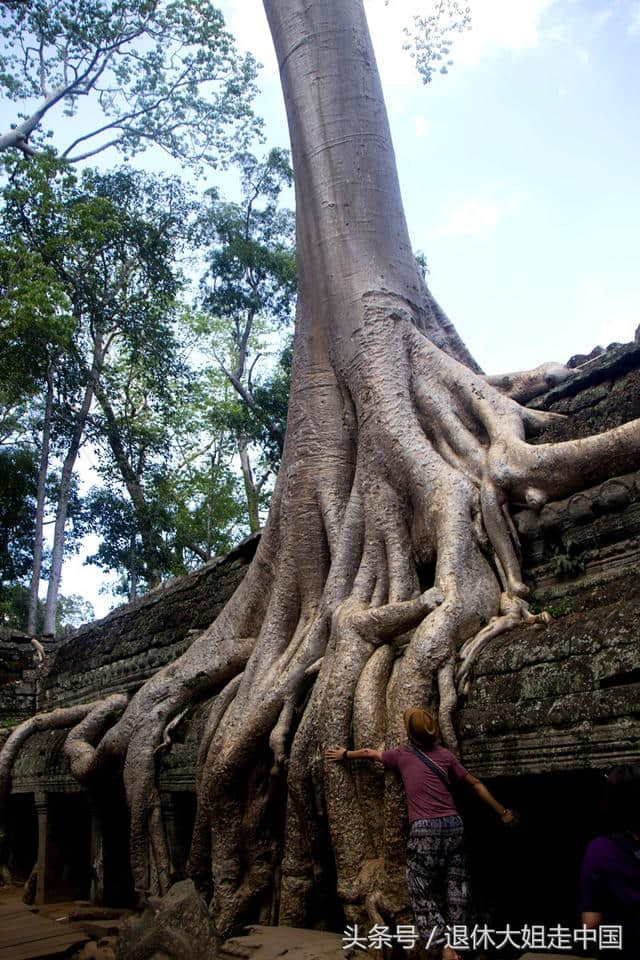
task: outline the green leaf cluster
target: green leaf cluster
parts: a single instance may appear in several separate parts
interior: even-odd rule
[[[59,154],[73,162],[115,146],[129,158],[155,144],[187,164],[214,166],[227,161],[260,127],[251,110],[257,65],[252,56],[239,54],[219,10],[207,0],[55,0],[31,0],[27,3],[5,3],[0,6],[0,88],[6,98],[21,104],[11,128],[0,137],[0,149],[13,145],[30,156],[41,151],[48,135],[43,125],[58,105],[83,128],[72,141],[62,146],[54,135]],[[91,110],[79,111],[84,98],[90,99]]]

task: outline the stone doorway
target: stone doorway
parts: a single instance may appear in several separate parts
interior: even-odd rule
[[[465,797],[461,804],[465,822],[474,896],[478,914],[474,921],[503,931],[507,925],[520,930],[524,925],[543,924],[547,929],[559,924],[572,930],[580,925],[578,909],[580,864],[587,844],[602,828],[601,807],[604,782],[604,770],[563,772],[486,780],[487,786],[501,802],[518,811],[522,822],[514,831],[506,829],[489,810],[474,797]]]
[[[7,842],[8,846],[7,863],[14,880],[23,883],[27,880],[37,860],[38,848],[38,825],[33,793],[16,793],[9,796],[7,815]]]

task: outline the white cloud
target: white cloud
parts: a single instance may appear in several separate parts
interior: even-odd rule
[[[471,237],[480,236],[494,231],[498,222],[499,212],[498,206],[494,202],[473,198],[461,204],[447,210],[445,222],[441,225],[438,231],[441,235],[459,237]]]
[[[460,38],[456,46],[456,56],[466,62],[474,62],[493,52],[501,50],[522,51],[537,46],[543,36],[541,26],[543,16],[555,0],[476,0],[471,4],[472,22],[472,29]]]
[[[516,185],[510,186],[503,184],[488,187],[481,196],[470,197],[460,203],[444,208],[440,224],[437,230],[440,236],[455,237],[479,237],[495,231],[500,220],[519,214],[526,201],[526,193]]]
[[[548,38],[542,27],[543,16],[556,0],[468,0],[472,18],[471,30],[455,37],[452,52],[453,62],[472,63],[501,50],[520,51],[534,47]],[[403,46],[405,39],[403,27],[412,27],[414,15],[425,13],[425,0],[392,0],[386,7],[383,0],[365,0],[365,7],[385,91],[395,88],[416,87],[417,76],[413,62]]]
[[[611,7],[605,7],[598,11],[597,10],[593,16],[592,21],[596,29],[602,28],[608,21],[612,19],[614,12],[613,8]]]
[[[513,189],[508,191],[505,197],[504,203],[505,209],[509,214],[515,214],[519,213],[524,202],[525,196],[519,189]]]

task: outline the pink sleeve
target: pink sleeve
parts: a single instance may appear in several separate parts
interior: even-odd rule
[[[460,780],[467,776],[468,772],[453,753],[448,751],[450,760],[449,765],[451,773],[456,780]]]
[[[392,749],[383,751],[382,758],[383,764],[387,767],[398,769],[399,765],[398,760],[401,752],[400,748],[392,748]]]

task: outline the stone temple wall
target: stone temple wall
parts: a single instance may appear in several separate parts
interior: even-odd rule
[[[36,668],[33,647],[29,636],[14,630],[0,630],[0,725],[6,727],[32,715],[36,708],[37,682],[41,673]]]
[[[538,515],[524,509],[513,517],[521,538],[526,582],[531,588],[535,609],[549,609],[555,620],[547,629],[521,627],[493,640],[476,663],[471,693],[460,711],[459,724],[465,762],[480,775],[487,777],[516,773],[537,773],[563,769],[585,770],[640,758],[640,473],[619,477],[544,507]],[[586,365],[571,379],[530,404],[567,417],[536,438],[536,442],[555,442],[592,435],[640,416],[640,344],[615,347]]]

